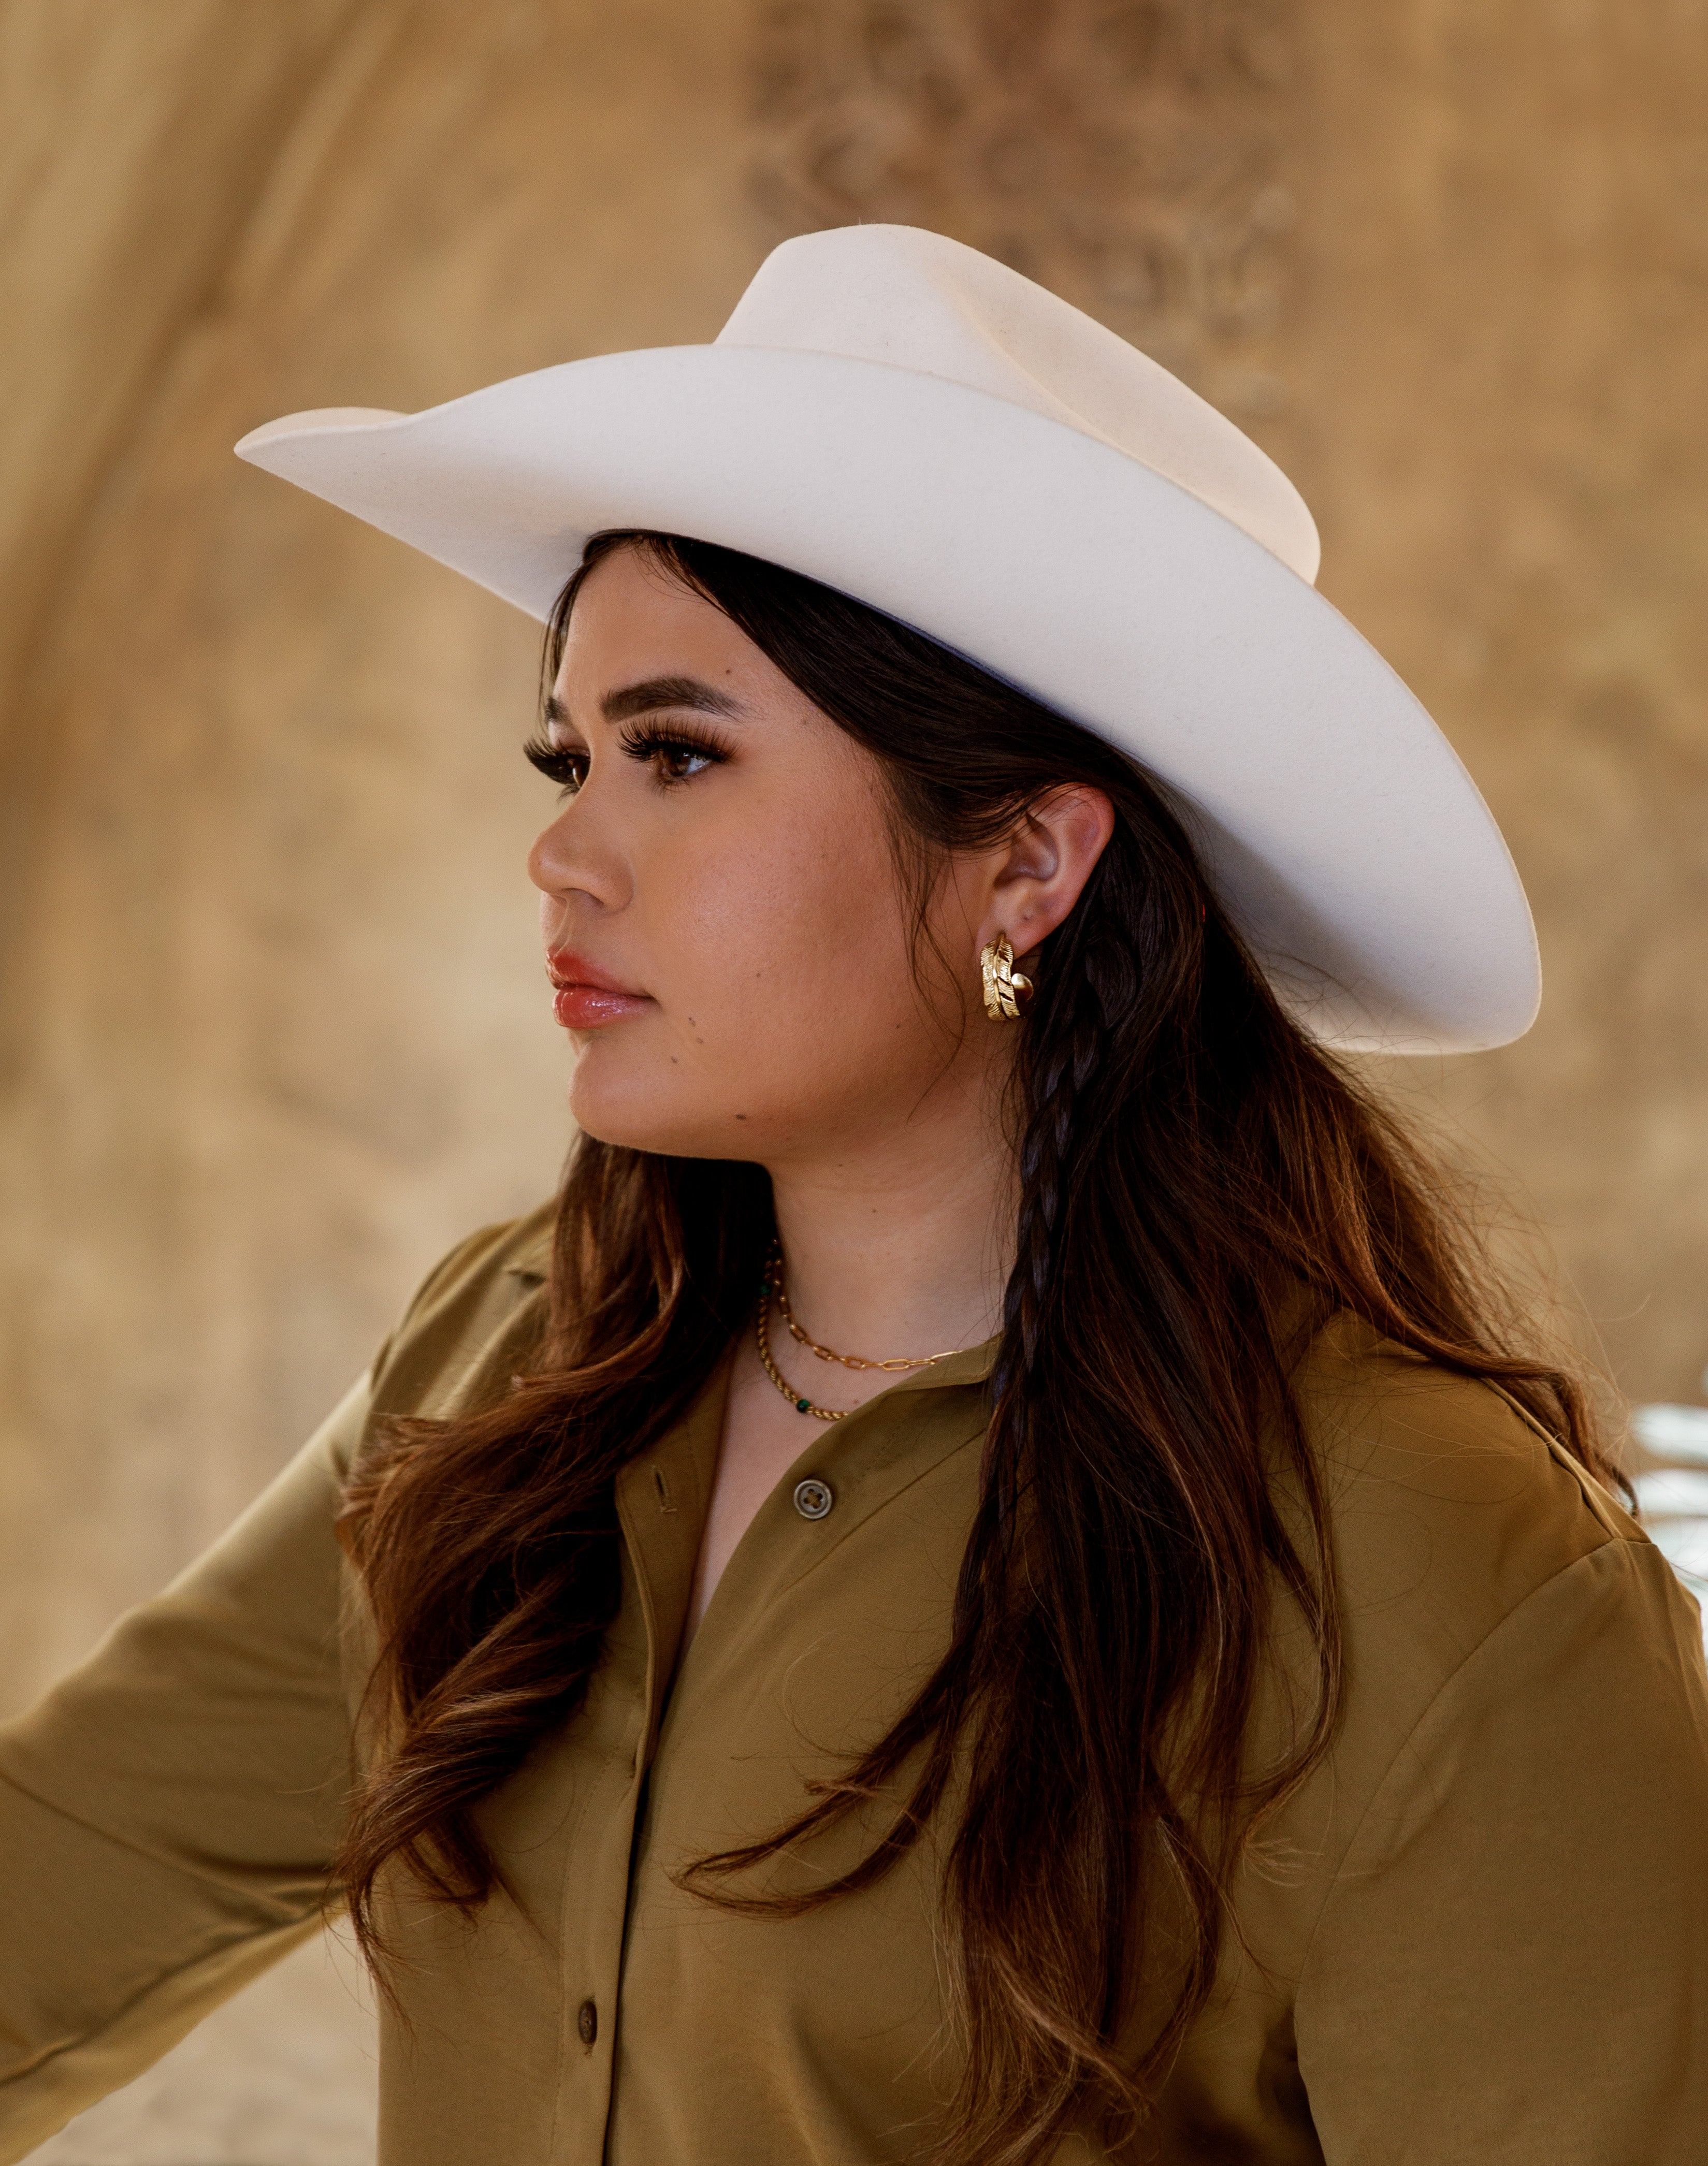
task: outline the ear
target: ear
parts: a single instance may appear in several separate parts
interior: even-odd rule
[[[1087,785],[1071,785],[1050,792],[1030,807],[1004,848],[992,853],[987,862],[988,888],[977,932],[979,947],[1005,933],[1019,960],[1038,947],[1071,914],[1113,833],[1115,816],[1110,799],[1103,792]]]

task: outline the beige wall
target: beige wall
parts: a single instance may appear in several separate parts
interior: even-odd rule
[[[1319,512],[1326,589],[1428,700],[1491,797],[1536,900],[1549,985],[1542,1022],[1523,1045],[1410,1083],[1457,1112],[1528,1194],[1634,1394],[1693,1397],[1708,1345],[1708,1128],[1698,1074],[1708,1028],[1705,555],[1703,158],[1708,13],[1701,1],[1271,0],[0,0],[0,1699],[16,1706],[208,1537],[276,1466],[357,1366],[418,1273],[457,1234],[543,1193],[563,1149],[562,1049],[542,1011],[521,855],[543,798],[513,753],[531,701],[534,631],[496,602],[229,457],[245,428],[299,405],[426,404],[510,372],[609,347],[709,336],[771,240],[803,225],[876,216],[928,222],[1008,255],[1183,370],[1277,454]],[[313,1951],[56,2149],[65,2161],[356,2161],[367,2146],[365,2031],[339,1976]]]
[[[1519,1046],[1454,1068],[1445,1095],[1526,1189],[1631,1397],[1700,1398],[1708,1345],[1708,452],[1700,392],[1708,378],[1708,230],[1700,214],[1708,148],[1708,12],[1700,5],[1547,0],[1307,9],[1302,50],[1318,124],[1301,142],[1301,278],[1294,330],[1300,475],[1321,510],[1329,552],[1325,587],[1430,703],[1477,776],[1510,838],[1537,915],[1547,988],[1541,1021]]]

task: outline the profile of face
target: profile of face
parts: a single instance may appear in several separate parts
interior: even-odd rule
[[[1013,1050],[1005,1028],[987,1022],[979,997],[981,948],[1002,931],[1023,958],[1071,910],[1113,823],[1107,800],[1093,790],[1060,791],[998,846],[947,858],[927,898],[925,939],[893,845],[893,810],[878,760],[817,710],[722,611],[637,550],[620,548],[595,564],[577,594],[545,729],[563,800],[530,854],[557,1014],[578,1049],[569,1106],[579,1127],[600,1140],[669,1154],[780,1163],[859,1151],[865,1139],[990,1105]]]

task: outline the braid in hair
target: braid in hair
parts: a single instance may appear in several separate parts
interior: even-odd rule
[[[1020,1195],[1015,1264],[1007,1286],[1004,1312],[1004,1349],[1012,1347],[1023,1378],[1033,1371],[1052,1292],[1053,1243],[1076,1176],[1077,1116],[1108,1059],[1112,1036],[1110,1015],[1132,1005],[1132,969],[1108,969],[1110,943],[1080,940],[1080,954],[1058,954],[1034,1004],[1039,1027],[1021,1054],[1029,1116],[1019,1152]],[[998,1369],[998,1394],[1007,1384],[1006,1362]],[[1063,964],[1080,965],[1076,975],[1060,975]]]

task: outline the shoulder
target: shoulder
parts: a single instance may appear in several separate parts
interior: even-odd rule
[[[1300,1805],[1326,1858],[1335,1858],[1378,1794],[1443,1796],[1473,1738],[1484,1782],[1510,1784],[1512,1755],[1537,1755],[1544,1733],[1592,1757],[1654,1762],[1654,1737],[1679,1733],[1697,1754],[1705,1713],[1700,1617],[1661,1554],[1615,1497],[1495,1388],[1433,1366],[1341,1313],[1319,1331],[1294,1370],[1293,1389],[1325,1502],[1342,1640],[1341,1714],[1330,1757]],[[1288,1600],[1282,1600],[1274,1641],[1275,1685],[1257,1727],[1264,1747],[1298,1744],[1298,1710],[1314,1697],[1310,1636]]]
[[[1294,1966],[1294,2037],[1325,2148],[1336,2157],[1395,2158],[1395,2100],[1409,2114],[1407,2154],[1515,2158],[1513,2131],[1526,2132],[1526,2159],[1695,2157],[1688,2115],[1674,2111],[1703,2052],[1700,2013],[1708,1861],[1708,1688],[1695,1609],[1659,1553],[1612,1497],[1494,1388],[1434,1369],[1340,1317],[1314,1341],[1295,1384],[1329,1497],[1345,1635],[1343,1717],[1327,1758],[1288,1804],[1244,1905]],[[1620,2083],[1585,2085],[1581,2072],[1611,2064]]]
[[[517,1218],[483,1228],[460,1242],[430,1271],[407,1305],[399,1323],[374,1360],[372,1375],[373,1409],[387,1414],[444,1415],[494,1361],[513,1370],[540,1319],[550,1267],[556,1207],[554,1199]]]
[[[1612,1541],[1647,1545],[1641,1529],[1594,1477],[1495,1387],[1441,1369],[1388,1342],[1344,1312],[1318,1332],[1294,1373],[1294,1397],[1325,1486],[1346,1607],[1406,1605],[1453,1637],[1473,1642],[1547,1580]]]

